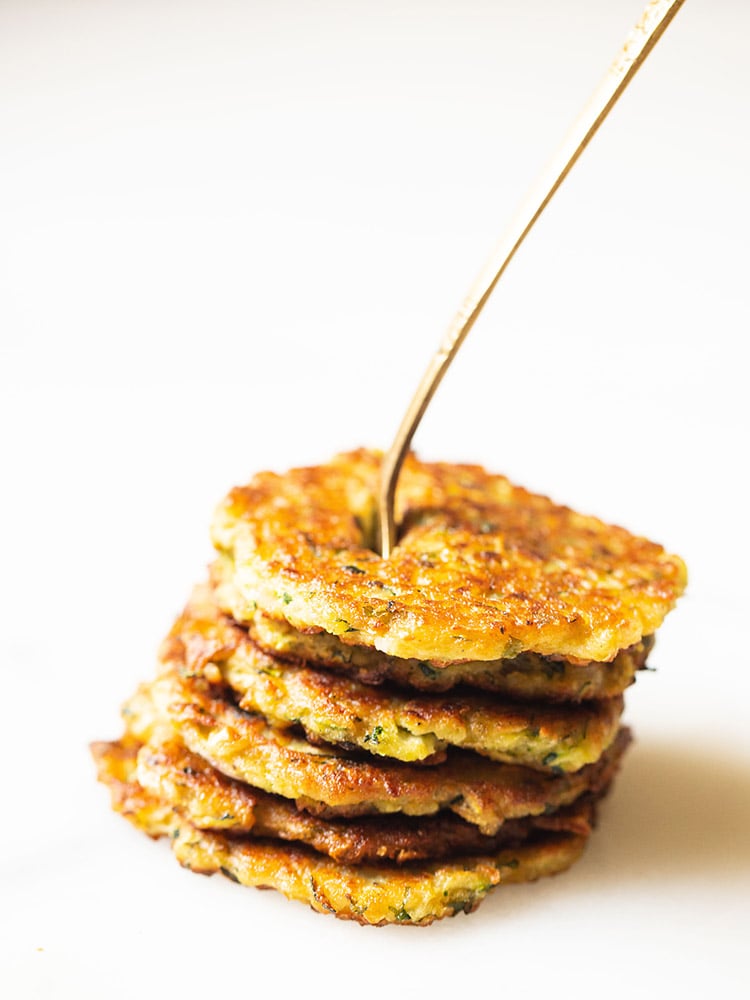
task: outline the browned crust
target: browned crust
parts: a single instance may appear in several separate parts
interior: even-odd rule
[[[513,702],[498,696],[462,694],[409,696],[397,688],[379,688],[327,671],[280,660],[262,651],[243,630],[219,612],[210,586],[198,586],[163,646],[161,656],[187,678],[203,675],[209,681],[227,683],[240,696],[239,707],[264,715],[275,726],[302,725],[309,739],[325,741],[405,761],[429,760],[434,764],[448,745],[460,746],[499,760],[545,768],[551,761],[564,770],[575,770],[596,760],[616,736],[622,708],[621,697],[578,705]]]
[[[137,827],[156,839],[166,834],[172,829],[174,813],[172,807],[145,791],[135,779],[136,760],[141,745],[139,741],[126,734],[121,740],[113,742],[99,741],[90,744],[90,750],[96,767],[98,780],[109,788],[112,809],[126,818]]]
[[[234,489],[217,511],[212,534],[219,550],[231,554],[236,564],[235,584],[246,600],[248,621],[257,605],[270,614],[284,616],[295,628],[319,628],[396,656],[433,660],[495,659],[525,651],[605,661],[657,628],[686,585],[684,562],[654,543],[533,494],[477,466],[421,463],[409,455],[398,483],[397,514],[401,527],[398,547],[386,561],[373,552],[372,526],[381,460],[378,454],[361,450],[316,467],[294,469],[284,475],[261,473],[247,486]]]
[[[528,882],[563,872],[580,857],[588,838],[565,833],[546,833],[529,842],[488,855],[471,856],[400,866],[346,866],[305,848],[249,838],[239,842],[218,834],[204,833],[184,823],[171,843],[173,852],[182,865],[198,873],[210,875],[219,872],[241,885],[276,889],[289,898],[307,903],[315,911],[369,926],[425,926],[443,917],[473,912],[493,887]]]
[[[621,754],[628,737],[625,730],[596,764],[589,765],[574,773],[550,774],[520,766],[492,762],[469,752],[456,751],[442,764],[426,767],[356,758],[333,748],[322,750],[268,727],[262,718],[240,712],[202,680],[180,678],[173,672],[166,672],[150,686],[144,686],[126,708],[125,719],[132,734],[146,741],[166,718],[184,743],[227,776],[297,801],[298,805],[318,814],[353,816],[384,812],[404,812],[410,815],[428,815],[446,807],[491,836],[505,820],[540,813],[569,804],[585,792],[600,787],[604,775]]]
[[[101,780],[110,786],[114,807],[122,807],[125,802],[137,802],[137,809],[122,810],[136,827],[154,837],[168,835],[175,856],[184,867],[203,874],[221,872],[232,880],[248,886],[277,889],[290,898],[305,902],[317,911],[372,926],[391,924],[423,926],[443,917],[474,910],[489,891],[499,884],[529,881],[562,871],[575,861],[585,846],[587,834],[567,832],[566,822],[561,820],[561,829],[532,831],[524,842],[492,849],[482,854],[470,853],[453,858],[414,861],[398,866],[383,860],[359,865],[344,864],[307,847],[251,836],[237,837],[201,830],[134,781],[125,781],[134,764],[134,743],[128,742],[117,744],[98,744],[92,748]]]
[[[252,831],[254,836],[303,842],[341,862],[355,864],[386,859],[401,863],[414,860],[452,856],[463,853],[482,853],[521,842],[537,830],[550,830],[588,836],[594,823],[596,795],[585,795],[570,806],[547,815],[506,822],[494,837],[485,836],[475,827],[447,812],[421,819],[396,816],[362,818],[358,820],[328,820],[299,809],[290,801],[228,779],[175,740],[156,747],[143,746],[138,756],[137,776],[141,786],[185,816],[195,826],[205,829],[225,829],[234,833]]]
[[[369,685],[387,684],[428,693],[443,693],[459,686],[522,700],[544,700],[548,702],[583,702],[618,697],[633,683],[637,672],[644,668],[654,644],[654,636],[646,636],[636,644],[619,651],[611,662],[578,661],[526,652],[513,657],[490,661],[471,661],[444,663],[389,656],[373,648],[346,643],[326,633],[302,633],[283,622],[256,611],[252,621],[245,625],[253,641],[268,654],[292,663],[306,663],[343,673]],[[225,599],[221,610],[230,615],[234,601]],[[219,587],[217,594],[226,596],[227,587]]]
[[[570,806],[546,815],[507,821],[492,838],[448,812],[421,819],[398,816],[366,817],[355,820],[333,820],[311,815],[291,802],[227,778],[175,740],[152,747],[132,741],[91,744],[99,778],[110,790],[113,809],[139,824],[139,817],[157,801],[180,814],[197,828],[300,842],[343,863],[356,864],[388,860],[398,863],[493,851],[505,846],[514,846],[541,831],[565,832],[588,837],[594,825],[596,804],[607,788],[594,795],[584,795]]]

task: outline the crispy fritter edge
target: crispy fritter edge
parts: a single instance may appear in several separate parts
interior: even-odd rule
[[[542,834],[535,843],[504,849],[490,856],[467,856],[447,862],[415,863],[398,867],[383,864],[357,867],[342,865],[307,848],[285,846],[272,841],[247,839],[235,840],[223,834],[201,831],[155,799],[147,797],[137,809],[126,814],[133,824],[153,837],[169,835],[173,853],[182,866],[203,874],[224,873],[228,878],[247,886],[276,889],[289,898],[305,902],[315,910],[366,925],[380,926],[390,924],[421,926],[458,912],[472,912],[495,885],[530,881],[565,870],[580,856],[588,838],[571,834]],[[91,748],[102,760],[102,743]]]
[[[379,688],[320,668],[283,661],[262,651],[243,630],[220,613],[211,588],[199,584],[163,644],[159,657],[186,678],[201,676],[212,682],[225,682],[240,696],[239,707],[262,715],[276,727],[302,726],[308,738],[407,762],[431,759],[453,744],[497,760],[545,769],[551,764],[570,772],[596,761],[615,738],[622,709],[622,697],[576,705],[509,701],[498,695],[405,693],[397,688]]]

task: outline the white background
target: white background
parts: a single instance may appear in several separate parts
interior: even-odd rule
[[[512,265],[437,396],[414,443],[422,457],[477,461],[532,488],[660,541],[687,559],[690,591],[662,629],[649,673],[629,692],[627,716],[638,736],[584,859],[564,877],[495,892],[477,912],[420,930],[363,928],[318,915],[279,896],[191,875],[111,812],[87,754],[86,742],[119,734],[118,705],[153,668],[155,647],[210,558],[207,529],[213,507],[229,487],[261,468],[313,463],[357,444],[386,447],[431,352],[515,205],[592,90],[641,10],[640,0],[467,0],[140,2],[4,0],[0,3],[0,365],[3,742],[0,927],[3,997],[243,996],[257,994],[568,996],[747,995],[750,906],[750,686],[746,631],[748,595],[748,233],[750,229],[750,6],[741,0],[689,0]]]

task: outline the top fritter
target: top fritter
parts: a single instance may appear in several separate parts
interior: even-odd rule
[[[240,618],[250,621],[258,608],[298,629],[330,632],[349,644],[371,646],[393,656],[443,663],[513,657],[522,651],[602,662],[656,630],[687,584],[684,562],[652,542],[531,493],[477,466],[421,462],[409,455],[401,473],[395,504],[400,541],[385,561],[374,551],[376,502],[381,455],[361,450],[337,456],[326,465],[256,475],[249,485],[233,489],[216,511],[212,533],[215,546],[232,559],[235,586],[241,603]]]

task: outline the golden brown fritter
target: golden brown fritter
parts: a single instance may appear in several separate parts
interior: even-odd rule
[[[346,820],[332,820],[311,815],[290,801],[226,778],[175,740],[155,746],[119,742],[92,744],[99,779],[110,788],[113,808],[139,825],[139,815],[157,799],[164,807],[164,829],[169,830],[174,821],[169,810],[174,810],[199,829],[228,832],[304,843],[340,862],[352,864],[389,860],[397,863],[493,851],[505,846],[515,846],[541,831],[566,832],[588,837],[594,824],[597,796],[584,795],[570,806],[550,814],[506,821],[495,836],[489,837],[449,812],[421,819],[397,815]]]
[[[464,751],[453,751],[444,763],[429,767],[351,756],[334,747],[318,747],[289,733],[270,728],[263,718],[239,710],[202,680],[182,678],[169,669],[149,685],[143,685],[123,710],[128,735],[147,743],[162,740],[171,727],[185,745],[224,774],[258,788],[295,800],[299,806],[319,815],[355,816],[368,814],[401,812],[411,815],[430,815],[446,807],[490,836],[508,819],[540,814],[569,804],[586,792],[593,792],[606,785],[628,739],[624,731],[599,761],[573,773],[547,773],[520,766],[493,762]]]
[[[98,779],[110,789],[112,809],[131,821],[137,828],[142,829],[154,837],[165,835],[171,831],[174,821],[174,812],[171,805],[160,800],[144,790],[135,779],[137,755],[142,745],[140,741],[126,735],[120,741],[114,742],[97,741],[90,744],[90,750],[96,766]]]
[[[421,819],[395,815],[336,821],[318,817],[298,808],[290,800],[268,794],[224,777],[199,757],[173,741],[157,747],[144,746],[138,755],[137,776],[139,784],[161,801],[170,805],[198,828],[239,832],[251,830],[254,836],[303,842],[339,861],[353,864],[386,859],[401,863],[412,860],[453,856],[462,853],[482,853],[522,841],[540,830],[569,832],[588,837],[593,824],[596,797],[584,795],[570,806],[551,814],[507,821],[492,838],[449,812]],[[206,786],[212,791],[209,810],[205,793]],[[249,825],[243,816],[250,812],[254,820]]]
[[[487,661],[468,661],[448,664],[389,656],[371,647],[342,642],[338,637],[326,632],[300,632],[283,619],[274,619],[257,609],[246,626],[254,642],[268,653],[288,660],[340,671],[370,685],[387,683],[433,693],[448,691],[460,685],[523,700],[574,701],[599,700],[618,696],[634,681],[636,672],[644,667],[653,645],[653,636],[646,637],[627,649],[620,650],[612,662],[576,661],[524,652],[513,657]],[[242,614],[244,604],[232,582],[232,562],[225,557],[219,557],[211,568],[215,595],[221,609],[230,616]]]
[[[465,856],[460,859],[417,863],[407,866],[347,866],[303,848],[250,839],[239,842],[217,834],[203,833],[182,823],[171,845],[179,864],[201,874],[213,874],[219,871],[242,885],[276,889],[289,898],[305,902],[314,910],[367,925],[405,924],[419,927],[461,912],[472,913],[490,890],[499,885],[524,883],[562,872],[577,860],[586,845],[586,838],[564,833],[543,835],[531,842],[487,856]]]
[[[299,629],[319,629],[395,656],[436,661],[493,660],[526,652],[605,661],[655,631],[686,586],[684,563],[656,544],[512,485],[508,480],[476,466],[421,463],[409,455],[400,477],[395,506],[400,533],[398,546],[386,561],[373,550],[375,501],[381,458],[363,450],[337,457],[326,465],[292,470],[284,475],[261,473],[247,486],[234,489],[219,507],[212,526],[215,546],[234,560],[234,583],[244,603],[237,616],[250,622],[257,607]]]
[[[450,860],[421,861],[399,866],[383,862],[360,866],[342,864],[311,849],[253,837],[236,838],[220,833],[202,831],[135,782],[123,789],[123,762],[133,761],[132,746],[119,750],[117,744],[96,744],[94,751],[101,780],[110,786],[114,804],[138,803],[124,814],[137,827],[153,837],[168,836],[174,855],[183,866],[204,875],[221,872],[234,881],[249,886],[278,889],[289,898],[308,903],[315,910],[368,925],[401,924],[422,925],[461,912],[472,912],[493,886],[534,880],[564,870],[578,858],[586,844],[587,836],[563,832],[538,833],[526,843],[480,855],[469,854]]]
[[[396,690],[378,689],[322,670],[285,663],[262,652],[241,629],[218,611],[210,587],[196,587],[187,607],[173,627],[161,654],[188,677],[203,673],[210,681],[223,681],[240,695],[239,708],[262,714],[274,726],[301,725],[308,737],[407,762],[432,760],[450,745],[472,750],[495,760],[574,771],[597,760],[617,734],[622,707],[621,697],[582,706],[508,703],[497,698],[455,694],[409,697]]]

